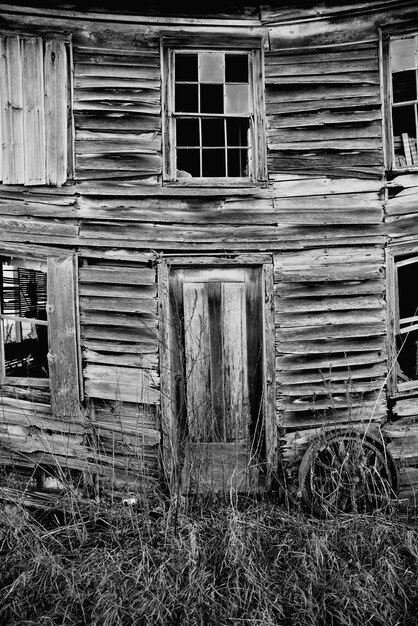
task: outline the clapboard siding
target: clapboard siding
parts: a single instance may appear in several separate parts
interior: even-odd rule
[[[288,52],[283,50],[265,53],[267,132],[267,142],[269,153],[269,171],[273,173],[304,170],[319,171],[329,166],[329,170],[342,176],[349,170],[375,175],[382,170],[383,163],[382,142],[382,126],[380,120],[380,91],[377,43],[353,44],[350,49],[338,47],[319,47],[307,57],[304,47]],[[329,111],[329,100],[331,103],[333,118]],[[285,121],[280,123],[283,114]]]

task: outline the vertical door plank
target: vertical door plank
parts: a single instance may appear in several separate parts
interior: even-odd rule
[[[222,283],[223,349],[224,371],[224,391],[225,405],[226,441],[247,440],[249,436],[250,413],[249,408],[247,357],[245,298],[245,283]]]
[[[210,362],[210,345],[208,311],[207,292],[205,283],[184,283],[183,288],[186,368],[185,366],[187,394],[187,406],[189,435],[192,441],[208,442],[213,440],[213,435],[215,428],[211,397]]]
[[[48,258],[47,288],[48,294],[48,331],[49,351],[48,355],[51,391],[51,404],[53,413],[57,418],[69,420],[80,415],[80,403],[78,367],[78,357],[76,323],[77,325],[75,301],[76,296],[75,285],[75,260],[73,256],[66,257]]]
[[[67,139],[68,135],[67,122],[68,78],[67,56],[66,43],[55,39],[47,39],[45,43],[44,73],[45,77],[45,110],[46,132],[46,183],[60,186],[67,180]]]
[[[263,375],[263,316],[261,278],[261,267],[249,267],[246,271],[246,306],[247,332],[248,370],[248,378],[249,400],[251,416],[251,436],[253,447],[253,453],[264,459],[265,447],[264,412]]]
[[[221,283],[207,283],[210,338],[211,383],[211,390],[212,404],[214,416],[214,426],[213,441],[226,441],[226,430],[225,417],[224,394],[223,365],[223,347],[222,336],[221,313]]]
[[[25,170],[24,185],[36,185],[45,184],[45,133],[44,100],[43,57],[43,40],[37,37],[22,38],[23,94],[24,126],[24,152]]]
[[[22,184],[24,180],[24,148],[22,70],[20,43],[19,36],[0,38],[1,51],[0,58],[0,91],[2,144],[3,184]]]

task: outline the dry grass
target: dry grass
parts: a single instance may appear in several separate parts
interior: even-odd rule
[[[395,517],[353,515],[327,520],[312,519],[298,512],[289,514],[274,504],[247,502],[232,505],[218,502],[195,503],[182,512],[166,503],[157,503],[153,510],[119,506],[97,508],[73,516],[58,525],[51,515],[41,520],[16,509],[5,510],[1,515],[0,538],[0,623],[6,625],[84,625],[111,626],[132,624],[201,626],[238,624],[271,626],[275,625],[374,626],[416,625],[418,605],[418,531],[411,520],[400,523]]]

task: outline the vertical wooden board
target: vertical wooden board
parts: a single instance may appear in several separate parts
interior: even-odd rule
[[[184,283],[183,287],[184,311],[185,348],[187,400],[188,430],[192,441],[208,442],[213,440],[216,422],[212,408],[211,395],[210,364],[210,345],[207,294],[205,283]]]
[[[226,441],[233,441],[237,439],[247,440],[249,436],[250,413],[248,387],[246,327],[245,302],[245,283],[222,283],[222,308],[224,384],[226,435]]]
[[[190,443],[186,444],[185,458],[182,476],[182,493],[221,493],[228,494],[232,492],[255,492],[259,490],[259,470],[258,466],[251,465],[250,460],[251,453],[249,443],[236,441],[228,443],[223,442],[203,443]]]
[[[248,388],[251,417],[251,437],[253,444],[253,449],[264,458],[265,446],[264,419],[263,376],[263,322],[262,315],[263,311],[261,299],[261,267],[251,267],[246,270],[246,309],[247,331],[248,377]]]
[[[161,392],[161,419],[162,441],[162,458],[163,470],[169,484],[173,482],[177,441],[172,398],[170,344],[169,309],[169,281],[167,263],[161,262],[158,266],[158,299],[159,321],[159,345]]]
[[[66,181],[67,175],[68,132],[67,123],[68,87],[68,73],[67,52],[65,42],[55,39],[45,41],[44,73],[45,79],[45,119],[46,183],[60,186]]]
[[[76,327],[75,288],[75,261],[74,256],[66,257],[48,258],[48,272],[47,276],[48,294],[48,330],[49,352],[48,356],[50,377],[51,405],[54,416],[63,419],[70,419],[80,414],[77,339]]]
[[[25,166],[24,185],[36,185],[45,184],[45,130],[43,52],[43,42],[41,38],[35,37],[24,37],[21,41],[23,88],[24,147],[24,160]]]
[[[2,146],[3,184],[20,184],[24,182],[23,102],[22,79],[22,67],[19,36],[0,38],[1,43],[0,66],[0,90],[1,118],[0,123],[2,130]]]
[[[225,437],[226,433],[224,397],[223,360],[223,347],[222,336],[221,313],[221,283],[217,282],[209,282],[207,285],[210,340],[211,374],[211,390],[212,404],[214,416],[214,441],[226,441]]]

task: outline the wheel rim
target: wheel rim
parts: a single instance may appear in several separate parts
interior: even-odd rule
[[[301,463],[299,474],[299,482],[303,501],[315,515],[324,516],[353,512],[368,513],[385,506],[395,497],[399,486],[398,472],[393,458],[382,442],[372,436],[357,432],[342,432],[325,434],[322,438],[311,443],[305,453]]]

